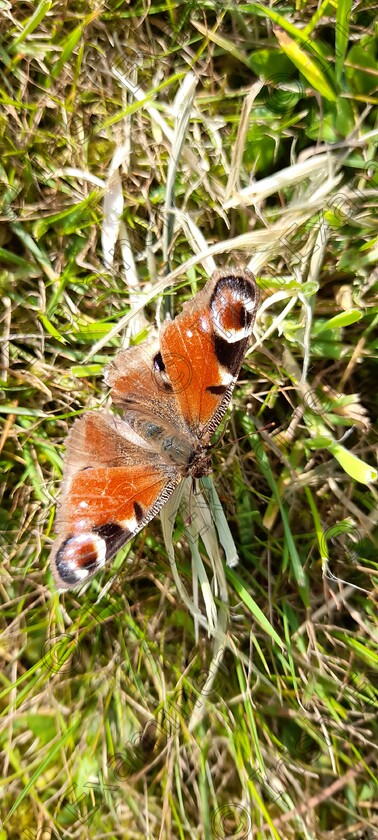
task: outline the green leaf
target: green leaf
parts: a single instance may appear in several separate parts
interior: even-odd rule
[[[373,93],[377,86],[377,68],[376,47],[372,41],[365,46],[355,45],[349,50],[346,61],[347,62],[345,70],[347,79],[349,83],[351,90],[357,93],[366,94]],[[368,73],[370,68],[373,73]],[[353,67],[348,65],[354,65]]]
[[[329,101],[336,101],[337,97],[335,92],[329,84],[317,61],[306,52],[285,32],[275,27],[275,34],[280,46],[314,89]]]
[[[328,447],[330,451],[342,467],[347,474],[360,483],[368,485],[369,484],[376,481],[378,477],[378,471],[359,458],[340,444],[336,443],[332,443]]]
[[[61,343],[66,344],[67,342],[66,340],[53,325],[49,320],[46,315],[40,313],[39,318],[46,330],[50,335]]]
[[[267,172],[273,163],[276,147],[274,138],[261,131],[261,129],[254,124],[248,134],[245,146],[244,157],[243,159],[246,166],[253,166],[255,172]]]
[[[93,192],[79,203],[75,205],[65,209],[58,213],[50,216],[46,216],[42,219],[38,220],[34,226],[33,232],[37,240],[44,236],[50,227],[55,227],[57,232],[62,235],[69,235],[76,232],[82,227],[86,226],[92,222],[92,215],[90,209],[91,202],[95,199],[97,202],[98,194]]]
[[[317,335],[325,331],[348,326],[359,321],[363,316],[360,310],[354,309],[355,310],[350,310],[339,313],[327,321],[324,322],[316,331]]]
[[[4,248],[0,247],[0,259],[25,269],[26,271],[35,273],[36,271],[40,273],[36,265],[31,262],[29,262],[22,257]]]
[[[271,80],[290,77],[293,72],[292,63],[284,53],[279,50],[265,49],[254,51],[249,57],[249,64],[256,74],[267,80]]]
[[[318,109],[314,108],[310,126],[306,130],[306,135],[312,139],[336,142],[341,138],[345,138],[353,129],[355,124],[353,110],[351,104],[347,99],[343,99],[339,97],[336,102],[325,102],[324,113],[319,113]]]
[[[72,375],[79,378],[82,377],[87,377],[98,376],[102,374],[103,370],[103,366],[99,364],[89,364],[87,365],[77,365],[72,367],[71,370]]]
[[[24,228],[22,224],[18,222],[11,223],[11,228],[18,237],[25,247],[27,249],[31,252],[42,268],[49,279],[53,281],[57,280],[57,276],[51,265],[45,252],[40,248],[32,237]]]
[[[13,404],[4,404],[0,406],[0,413],[5,414],[14,414],[15,416],[38,417],[45,419],[49,417],[47,413],[39,409],[27,408],[16,406]]]
[[[76,340],[81,340],[94,342],[106,336],[111,330],[114,324],[110,322],[107,323],[98,321],[100,322],[86,323],[78,323],[73,331],[73,335]]]

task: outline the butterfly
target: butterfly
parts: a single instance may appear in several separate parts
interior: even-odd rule
[[[158,337],[119,352],[105,369],[105,382],[109,385],[112,402],[122,412],[117,414],[102,410],[88,412],[75,421],[68,436],[62,483],[62,494],[57,519],[57,537],[51,550],[51,566],[58,589],[68,589],[86,582],[159,512],[182,480],[188,476],[195,480],[211,473],[210,440],[227,409],[252,332],[258,301],[258,290],[253,276],[248,270],[230,269],[215,272],[202,289],[184,305],[181,314],[162,324]]]

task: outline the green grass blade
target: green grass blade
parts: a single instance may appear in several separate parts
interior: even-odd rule
[[[335,74],[338,85],[341,86],[343,77],[345,60],[348,48],[350,33],[350,17],[352,6],[352,0],[337,0],[336,24],[335,35]]]
[[[31,777],[21,793],[17,798],[7,815],[4,821],[4,825],[16,811],[35,783],[48,767],[55,756],[61,749],[78,727],[80,723],[80,718],[78,718],[68,729],[57,742],[49,751],[45,759],[41,763]]]
[[[16,37],[12,42],[11,49],[13,50],[31,34],[41,22],[49,11],[52,5],[52,0],[41,0],[32,16],[28,20],[21,32]]]
[[[228,578],[232,583],[236,591],[250,611],[260,626],[281,649],[285,649],[285,645],[264,614],[249,593],[245,587],[245,584],[241,577],[231,568],[226,568],[226,574]]]

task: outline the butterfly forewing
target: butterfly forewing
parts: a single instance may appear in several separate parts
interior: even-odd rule
[[[227,272],[216,272],[194,299],[184,305],[183,312],[172,321],[164,324],[161,331],[160,344],[164,363],[170,380],[176,383],[175,394],[178,404],[178,410],[191,430],[199,436],[206,426],[213,431],[226,409],[251,336],[257,305],[257,289],[253,276],[249,272],[234,270]]]

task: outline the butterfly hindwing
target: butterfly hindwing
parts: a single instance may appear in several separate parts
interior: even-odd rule
[[[64,468],[63,494],[58,515],[58,523],[61,536],[54,544],[51,557],[54,576],[62,589],[82,583],[93,575],[160,510],[171,494],[180,479],[177,471],[156,457],[156,451],[138,445],[139,438],[131,428],[121,419],[107,413],[91,412],[76,421],[69,436]]]

